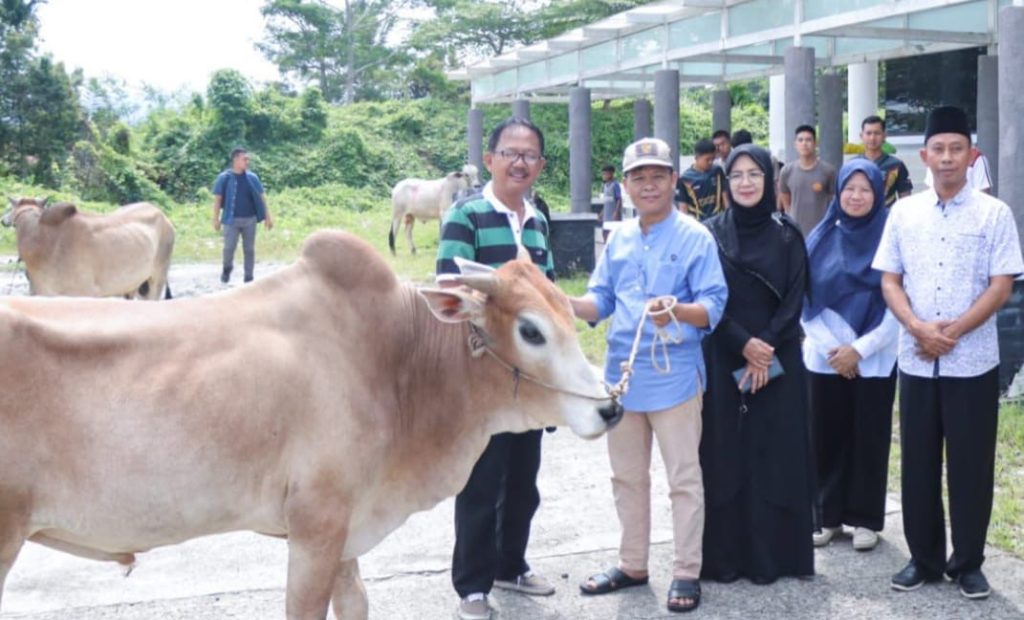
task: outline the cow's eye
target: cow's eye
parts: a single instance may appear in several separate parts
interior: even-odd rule
[[[534,345],[543,345],[545,342],[545,338],[535,324],[525,320],[520,322],[519,329],[520,336],[528,343]]]

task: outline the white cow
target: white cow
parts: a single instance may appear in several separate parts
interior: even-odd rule
[[[368,608],[356,561],[416,511],[427,509],[461,489],[492,434],[567,423],[577,435],[596,438],[622,417],[580,349],[567,298],[531,264],[513,261],[495,272],[461,276],[473,289],[419,289],[400,283],[367,243],[342,232],[321,232],[309,237],[297,263],[249,286],[216,295],[148,305],[108,299],[17,297],[0,299],[0,587],[26,539],[86,558],[132,564],[136,553],[210,534],[246,529],[289,539],[286,615],[290,620],[323,620],[332,602],[336,618],[365,620]]]
[[[468,163],[459,171],[450,173],[441,179],[428,180],[418,179],[404,179],[394,186],[392,193],[393,216],[390,227],[388,240],[391,253],[395,255],[395,237],[404,219],[406,236],[412,253],[416,251],[412,235],[414,220],[418,219],[422,222],[441,219],[444,213],[456,198],[467,195],[480,185],[478,168]]]

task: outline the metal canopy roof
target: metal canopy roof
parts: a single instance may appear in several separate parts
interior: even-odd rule
[[[654,73],[662,68],[679,69],[682,84],[717,84],[783,73],[783,50],[795,44],[814,48],[818,66],[836,66],[973,47],[995,45],[999,8],[1010,5],[1012,0],[668,0],[638,7],[559,36],[468,65],[449,73],[451,79],[470,80],[473,103],[505,102],[520,98],[536,101],[564,101],[572,86],[590,87],[594,99],[637,97],[653,91]]]

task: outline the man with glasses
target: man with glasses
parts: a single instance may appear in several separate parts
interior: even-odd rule
[[[547,580],[531,571],[525,559],[531,521],[541,499],[535,482],[539,468],[542,430],[494,435],[472,471],[469,481],[456,498],[455,519],[456,537],[452,569],[453,584],[460,598],[456,616],[463,620],[488,620],[493,612],[487,599],[492,586],[532,595],[552,595],[555,590]],[[454,259],[460,257],[497,267],[524,254],[553,280],[553,261],[548,241],[548,221],[527,201],[532,185],[545,166],[543,133],[527,119],[511,117],[500,124],[492,131],[483,161],[492,178],[478,195],[456,205],[446,215],[438,250],[437,279],[440,284],[451,283],[459,271]]]

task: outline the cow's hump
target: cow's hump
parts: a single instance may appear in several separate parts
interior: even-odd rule
[[[386,291],[394,289],[399,284],[390,268],[371,245],[352,234],[336,230],[324,230],[312,234],[304,243],[301,254],[304,261],[314,270],[329,280],[335,285],[347,289],[364,289]]]

